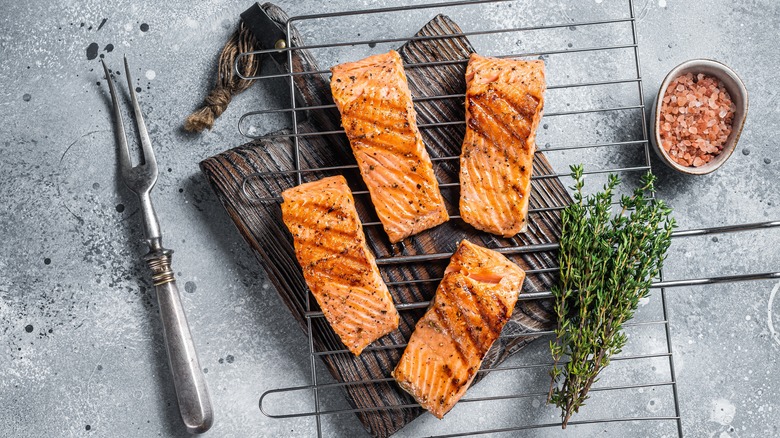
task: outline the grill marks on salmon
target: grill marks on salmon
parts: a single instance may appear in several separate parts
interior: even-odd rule
[[[338,65],[332,68],[331,88],[334,100],[341,114],[343,126],[379,219],[393,244],[408,237],[447,221],[449,217],[427,152],[416,123],[416,114],[401,59],[397,52],[391,51],[385,54],[375,55],[359,61]]]
[[[526,230],[532,168],[535,149],[535,135],[541,116],[546,88],[543,61],[526,61],[489,58],[472,53],[467,68],[466,114],[467,128],[462,148],[460,176],[461,189],[460,212],[463,220],[480,230],[506,237],[511,237]]]
[[[393,372],[393,376],[402,388],[413,396],[418,403],[440,419],[452,408],[463,395],[473,380],[485,356],[511,316],[525,277],[525,272],[501,254],[463,240],[452,257],[434,298],[426,313],[418,322],[398,365]]]
[[[374,256],[367,246],[361,223],[356,210],[353,197],[344,177],[334,176],[303,184],[286,190],[282,193],[283,201],[281,205],[284,222],[293,236],[296,255],[307,284],[332,328],[349,350],[357,356],[365,347],[398,327],[399,317],[387,287],[380,274]]]

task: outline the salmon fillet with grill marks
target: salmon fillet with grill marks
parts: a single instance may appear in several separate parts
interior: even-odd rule
[[[385,54],[375,55],[359,61],[338,65],[332,68],[331,88],[334,100],[341,114],[343,126],[377,214],[391,242],[396,242],[445,222],[449,219],[430,160],[416,123],[416,115],[401,59],[397,52],[391,51]]]
[[[462,148],[460,178],[461,187],[460,212],[463,220],[480,230],[506,237],[511,237],[526,230],[531,178],[535,149],[535,134],[540,120],[544,102],[545,82],[543,61],[526,61],[489,58],[472,53],[467,68],[466,115],[467,129]]]
[[[283,220],[293,236],[295,252],[306,282],[332,328],[349,350],[357,356],[365,347],[398,327],[399,317],[387,287],[380,274],[373,255],[367,246],[351,192],[343,176],[335,176],[303,184],[284,191],[282,207]]]
[[[418,322],[398,365],[393,372],[393,376],[402,388],[413,396],[418,403],[440,419],[456,404],[470,385],[486,354],[511,316],[525,277],[525,272],[501,254],[463,240],[453,256],[428,310]]]

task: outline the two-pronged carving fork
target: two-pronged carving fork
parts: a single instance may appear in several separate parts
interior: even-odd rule
[[[116,139],[119,146],[119,159],[121,176],[128,188],[139,196],[146,239],[150,249],[144,258],[152,272],[152,280],[156,290],[168,357],[181,416],[189,433],[202,433],[209,429],[213,422],[213,412],[204,376],[197,357],[194,345],[171,266],[171,256],[174,251],[163,248],[160,226],[150,198],[150,193],[157,179],[158,171],[154,153],[132,82],[126,57],[124,62],[129,91],[141,142],[142,162],[136,166],[132,165],[117,94],[106,64],[103,64],[113,103]]]

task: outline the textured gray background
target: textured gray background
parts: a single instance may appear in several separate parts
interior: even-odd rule
[[[235,128],[240,115],[249,110],[282,104],[278,83],[258,86],[237,98],[212,131],[197,137],[180,132],[181,121],[204,97],[217,53],[248,2],[57,1],[5,2],[0,27],[0,229],[2,233],[0,260],[0,420],[4,436],[183,436],[166,363],[155,299],[139,257],[142,252],[136,202],[115,178],[115,148],[99,59],[86,59],[90,44],[116,68],[127,53],[161,167],[155,198],[167,245],[176,250],[174,262],[192,330],[218,416],[210,436],[309,436],[315,431],[313,420],[271,420],[258,412],[258,397],[268,389],[311,382],[304,335],[290,317],[199,172],[198,161],[244,141]],[[751,92],[750,115],[738,151],[717,174],[694,178],[675,175],[654,162],[660,178],[660,196],[673,204],[682,229],[780,218],[778,183],[780,156],[776,69],[780,62],[780,4],[773,0],[727,1],[637,0],[644,91],[651,97],[666,72],[681,61],[696,57],[712,57],[733,66]],[[668,290],[670,317],[685,435],[693,437],[764,437],[780,435],[778,341],[770,316],[780,308],[768,301],[775,282],[748,283]],[[680,240],[671,248],[667,279],[780,269],[779,231]],[[507,402],[462,404],[442,422],[426,414],[398,435],[407,436],[556,421],[557,413],[538,396]],[[481,8],[451,14],[467,30],[578,20],[609,10],[627,11],[623,0],[520,3],[513,9]],[[596,394],[579,418],[675,414],[668,386]],[[673,422],[615,424],[528,433],[532,436],[675,436]],[[321,37],[354,39],[412,32],[433,15],[424,14],[332,28]],[[469,393],[470,397],[545,390],[545,373],[526,371],[491,375]],[[540,137],[569,143],[637,129],[624,126],[629,119],[612,116],[593,124],[552,125]],[[604,378],[604,385],[669,381],[666,360],[614,364]],[[529,50],[517,47],[551,48],[554,38],[582,47],[588,31],[579,36],[475,39],[476,48],[489,54]],[[631,339],[626,352],[663,352],[666,346],[660,325],[629,327]],[[389,2],[288,2],[278,1],[291,15],[381,5]],[[577,83],[579,71],[614,67],[630,78],[631,66],[609,59],[566,67],[558,83]],[[362,436],[363,430],[352,414],[324,418],[326,435]],[[273,412],[311,410],[310,393],[274,399]],[[548,353],[542,340],[511,360],[513,364],[545,362]],[[651,321],[661,319],[657,293],[642,305],[637,319]],[[323,53],[324,63],[349,60],[372,51],[365,46],[349,52]],[[615,168],[624,162],[622,152],[592,152]],[[550,158],[559,166],[587,159],[571,152]],[[285,120],[269,118],[255,123],[261,133],[284,124]],[[613,96],[592,93],[580,98],[611,105]],[[339,393],[323,395],[327,407],[343,406]],[[304,35],[320,36],[315,22]],[[551,97],[549,106],[565,102]]]

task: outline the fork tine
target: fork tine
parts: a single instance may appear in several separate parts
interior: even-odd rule
[[[125,55],[124,60],[124,64],[126,73],[126,77],[128,85],[132,104],[139,133],[139,137],[141,142],[144,161],[145,164],[150,167],[152,172],[156,173],[157,165],[156,159],[151,144],[140,106],[138,102],[135,90],[133,87],[131,75],[127,58]]]
[[[104,61],[101,59],[108,84],[112,101],[115,118],[115,137],[120,149],[119,152],[119,159],[121,171],[123,174],[127,174],[130,170],[132,168],[127,140],[117,95],[114,84],[112,80],[108,69]]]

